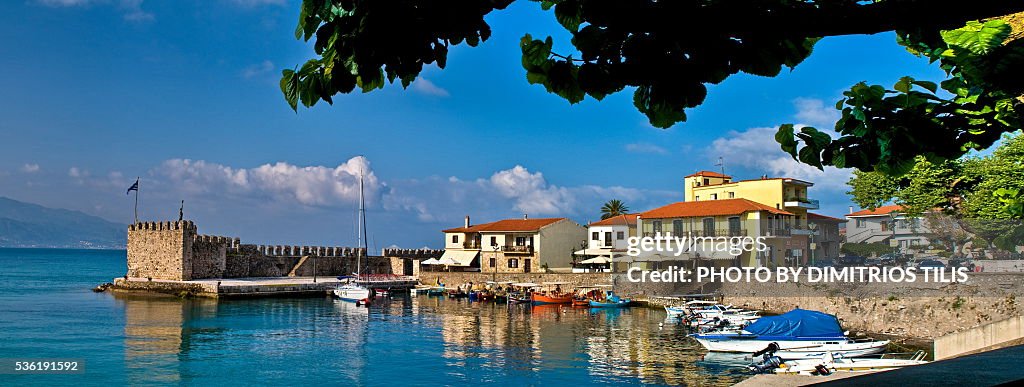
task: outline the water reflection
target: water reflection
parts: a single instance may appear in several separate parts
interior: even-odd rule
[[[479,382],[530,384],[600,382],[680,385],[729,385],[744,377],[735,367],[702,360],[704,352],[679,325],[670,323],[662,310],[640,308],[622,309],[600,309],[479,303],[428,296],[379,298],[368,308],[330,299],[200,300],[159,299],[117,296],[125,311],[125,363],[129,383],[194,383],[205,378],[260,382],[277,380],[295,383],[328,379],[334,384],[374,385],[386,380],[413,380],[420,384],[450,384]],[[245,366],[222,367],[235,361]]]

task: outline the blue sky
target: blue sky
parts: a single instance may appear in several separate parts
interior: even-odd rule
[[[821,200],[823,214],[842,215],[850,203],[844,192],[849,171],[817,172],[787,159],[772,138],[776,125],[786,122],[829,126],[838,115],[831,107],[845,89],[861,80],[889,86],[904,74],[939,81],[943,72],[897,46],[891,34],[831,38],[821,41],[808,61],[774,79],[740,74],[710,88],[705,104],[688,112],[689,120],[668,130],[654,129],[631,105],[631,91],[574,105],[525,82],[518,45],[521,35],[554,36],[562,52],[568,45],[567,35],[536,2],[521,1],[488,17],[494,36],[479,47],[453,47],[445,71],[430,67],[409,90],[393,84],[373,93],[338,96],[333,107],[323,104],[294,114],[282,99],[277,83],[280,72],[313,57],[310,45],[292,38],[299,2],[279,0],[143,1],[119,0],[18,0],[0,3],[0,171],[0,196],[76,210],[127,223],[132,219],[132,201],[123,192],[136,176],[142,176],[141,218],[170,219],[177,216],[178,200],[185,199],[187,216],[198,221],[201,232],[242,237],[247,242],[323,244],[353,244],[354,174],[366,172],[372,247],[442,245],[440,229],[460,224],[465,214],[480,222],[529,213],[531,217],[567,216],[581,223],[598,218],[599,203],[618,197],[638,211],[681,200],[682,177],[699,169],[713,169],[718,156],[725,159],[727,173],[742,178],[785,175],[817,182],[810,195]]]

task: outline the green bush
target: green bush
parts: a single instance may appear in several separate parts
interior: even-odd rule
[[[895,249],[887,244],[877,243],[844,243],[841,248],[841,252],[848,255],[863,256],[881,255],[891,253]]]

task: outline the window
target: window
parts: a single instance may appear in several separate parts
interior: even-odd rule
[[[599,232],[595,232],[597,231],[593,232],[592,233],[592,240],[596,240],[595,241],[599,240]]]
[[[703,181],[703,185],[708,185],[710,184],[710,180],[708,178],[704,178]]]
[[[605,240],[604,242],[606,247],[608,246],[612,246],[612,232],[605,232]]]
[[[715,219],[710,217],[708,218],[703,218],[702,223],[703,221],[703,227],[705,236],[715,236]]]
[[[730,236],[738,236],[741,232],[741,226],[739,217],[728,217],[729,230]]]
[[[683,232],[683,224],[682,220],[676,219],[677,220],[673,220],[673,226],[672,230],[674,235],[681,235]]]
[[[658,220],[652,222],[653,232],[657,234],[658,233],[662,232],[662,221]]]
[[[520,236],[515,238],[515,245],[518,246],[526,246],[526,242],[527,238],[522,236]]]
[[[493,257],[489,259],[489,263],[490,267],[494,268],[496,265],[496,258]]]
[[[457,243],[459,242],[459,238],[458,234],[453,234],[452,237],[452,243]]]
[[[518,268],[519,266],[518,259],[513,258],[508,260],[508,268]]]
[[[617,234],[616,239],[619,240],[624,240],[625,238],[625,232],[619,231]]]
[[[863,219],[858,218],[855,223],[855,227],[859,228],[863,228],[865,227],[865,223]]]
[[[717,193],[713,193],[715,194],[710,194],[710,200],[717,200],[718,196]]]
[[[735,198],[735,192],[728,192],[728,198],[732,199]]]
[[[495,236],[491,236],[490,242],[491,246],[496,246],[498,245],[497,241],[497,237]]]
[[[695,196],[695,201],[700,201],[700,196],[698,195],[699,196]]]

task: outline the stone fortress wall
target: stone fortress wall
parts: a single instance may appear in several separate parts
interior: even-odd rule
[[[363,256],[364,273],[416,275],[420,260],[440,257],[444,250],[415,249],[383,249],[381,256],[368,256],[365,248],[325,246],[271,245],[242,244],[239,238],[233,238],[199,234],[193,221],[164,221],[160,222],[140,222],[129,226],[127,250],[128,277],[173,280],[186,280],[220,278],[307,276],[317,275],[330,276],[349,274],[356,271],[356,257]]]

